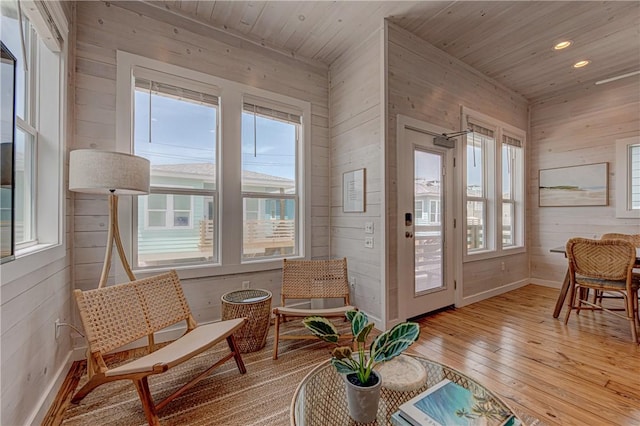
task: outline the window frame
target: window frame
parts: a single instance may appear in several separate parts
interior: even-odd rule
[[[467,143],[461,145],[463,170],[462,174],[463,188],[462,192],[463,252],[463,262],[487,259],[526,252],[526,239],[525,235],[526,217],[526,189],[525,185],[527,175],[526,132],[511,125],[466,107],[462,107],[461,125],[463,129],[467,129],[467,123],[472,122],[494,131],[493,146],[487,148],[487,155],[483,155],[484,192],[482,197],[467,197]],[[503,198],[502,171],[503,160],[502,156],[503,134],[522,141],[522,148],[521,173],[515,175],[511,184],[511,199]],[[479,201],[486,202],[484,211],[485,229],[485,248],[472,250],[467,249],[467,201]],[[513,244],[507,246],[503,242],[503,226],[502,222],[504,204],[509,204],[514,212],[512,216],[512,236]]]
[[[640,218],[640,209],[630,209],[630,203],[631,187],[630,183],[631,177],[631,169],[630,164],[631,160],[630,149],[631,146],[640,146],[640,136],[636,136],[628,138],[615,140],[616,158],[616,186],[615,190],[616,198],[615,202],[616,212],[616,218]]]
[[[21,11],[30,23],[30,56],[37,58],[37,64],[28,70],[31,87],[27,91],[27,118],[16,117],[16,129],[21,128],[32,134],[36,134],[33,143],[36,151],[33,160],[33,176],[34,188],[32,196],[33,206],[30,219],[33,223],[34,238],[30,242],[16,245],[15,258],[0,265],[2,277],[2,285],[9,283],[62,258],[66,255],[65,221],[65,203],[66,189],[64,185],[65,167],[65,144],[69,120],[67,88],[67,70],[69,62],[69,54],[68,43],[64,42],[68,34],[68,24],[59,4],[54,3],[38,4],[36,8],[25,8]],[[44,16],[48,13],[52,14],[53,22]],[[20,58],[22,52],[18,52],[16,56]]]
[[[218,262],[209,264],[177,265],[139,269],[134,267],[136,274],[157,273],[171,268],[178,269],[185,278],[192,278],[277,269],[281,267],[282,259],[262,259],[249,262],[242,261],[242,240],[236,237],[241,234],[243,215],[237,213],[242,211],[241,170],[241,117],[243,102],[247,97],[265,99],[279,105],[286,105],[297,110],[302,117],[302,129],[297,147],[298,153],[297,160],[299,197],[298,220],[299,231],[296,237],[299,249],[298,258],[307,258],[310,254],[311,243],[310,238],[310,176],[311,106],[309,102],[224,79],[194,70],[118,50],[117,54],[116,117],[116,151],[130,153],[133,148],[132,133],[132,73],[135,67],[140,67],[206,84],[217,88],[220,101],[219,107],[218,172],[217,188],[218,194],[218,244],[223,250],[219,251]],[[122,211],[128,213],[121,215],[121,229],[125,250],[131,259],[134,246],[133,222],[137,221],[137,207],[135,197],[122,197],[120,201]],[[116,277],[125,276],[122,269],[116,264]],[[224,160],[219,154],[223,150],[225,155]]]

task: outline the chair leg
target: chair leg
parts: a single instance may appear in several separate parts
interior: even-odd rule
[[[160,425],[153,400],[149,389],[147,376],[140,379],[133,379],[136,389],[137,390],[144,409],[145,415],[150,426],[158,426]]]
[[[235,337],[232,335],[226,338],[228,345],[231,351],[234,355],[233,356],[240,373],[245,375],[246,371],[246,368],[243,361],[236,342]]]
[[[276,313],[275,318],[275,322],[274,320],[275,325],[274,334],[275,332],[274,339],[274,346],[272,359],[275,360],[278,358],[278,351],[279,337],[280,315]]]
[[[565,320],[564,323],[567,324],[575,303],[576,289],[576,285],[572,283],[570,283],[569,294],[567,300],[567,312],[565,316]]]
[[[104,374],[97,374],[92,376],[90,380],[74,395],[71,401],[73,404],[78,403],[85,397],[93,390],[97,387],[109,381]]]
[[[637,300],[637,292],[632,293],[627,295],[625,302],[626,302],[627,311],[627,315],[631,329],[632,339],[637,345],[638,340],[636,324],[637,320],[637,309],[636,307],[638,303]]]

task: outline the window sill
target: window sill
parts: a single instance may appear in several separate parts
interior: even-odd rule
[[[505,248],[499,251],[484,251],[465,255],[463,263],[473,262],[478,261],[503,257],[517,254],[526,253],[526,248],[523,246],[516,247]]]
[[[162,273],[174,269],[177,271],[181,279],[192,279],[230,275],[278,270],[282,268],[283,259],[269,259],[248,263],[229,265],[204,265],[172,266],[137,269],[133,271],[137,278],[143,278]],[[303,259],[303,257],[297,256],[291,256],[286,259]],[[126,274],[121,277],[126,280]]]
[[[64,258],[66,252],[64,244],[59,244],[49,243],[47,244],[39,244],[23,249],[17,251],[14,260],[1,265],[0,269],[2,272],[2,286],[25,276],[37,270],[60,259]]]

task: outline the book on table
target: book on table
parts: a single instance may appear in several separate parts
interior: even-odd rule
[[[496,405],[490,398],[474,394],[469,390],[447,379],[446,378],[400,406],[398,412],[394,414],[397,420],[394,424],[403,425],[402,420],[408,425],[419,426],[517,426],[521,423],[500,405]]]

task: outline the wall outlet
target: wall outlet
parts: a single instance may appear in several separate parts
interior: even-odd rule
[[[501,271],[502,271],[504,272],[506,268],[505,267],[505,262],[501,262]]]
[[[242,289],[249,289],[250,287],[250,281],[242,281]]]
[[[365,237],[364,243],[364,247],[367,248],[373,248],[374,246],[374,241],[373,237]]]
[[[365,233],[368,234],[373,234],[374,232],[374,223],[372,222],[365,222],[364,229]]]
[[[356,277],[350,277],[349,280],[349,286],[353,289],[355,288],[356,282]]]

